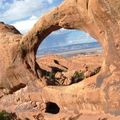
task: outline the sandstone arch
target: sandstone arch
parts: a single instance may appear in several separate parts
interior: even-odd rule
[[[22,38],[21,43],[25,44],[24,45],[26,49],[28,45],[32,47],[28,48],[29,50],[34,48],[35,50],[36,51],[40,43],[44,38],[45,37],[53,31],[61,28],[72,29],[76,29],[81,30],[87,32],[93,37],[97,39],[101,44],[104,50],[105,59],[103,65],[103,72],[100,77],[98,77],[98,87],[101,83],[99,81],[100,81],[111,74],[119,68],[118,65],[120,63],[115,61],[120,58],[119,57],[119,44],[117,39],[119,39],[119,35],[117,31],[119,31],[119,27],[118,22],[114,15],[113,16],[113,11],[115,14],[115,10],[113,9],[112,8],[111,3],[112,5],[111,1],[88,1],[84,2],[80,1],[76,1],[72,0],[71,2],[67,1],[66,1],[61,5],[51,12],[47,14],[39,21],[38,22],[30,32]],[[33,44],[32,44],[28,41],[31,41],[34,40]],[[27,41],[25,42],[23,43],[23,41]],[[93,6],[95,5],[96,7]],[[111,53],[113,52],[114,54]]]
[[[43,71],[38,65],[35,57],[36,51],[38,47],[42,40],[53,31],[61,28],[72,29],[76,29],[84,31],[88,33],[93,37],[97,39],[101,44],[104,50],[104,60],[101,73],[99,75],[78,84],[66,87],[63,91],[62,88],[50,87],[44,87],[41,95],[44,99],[44,101],[49,101],[57,103],[63,111],[65,106],[68,109],[74,109],[76,107],[78,111],[84,110],[97,111],[102,111],[111,113],[119,115],[120,113],[119,95],[120,71],[119,73],[120,67],[120,43],[119,45],[120,39],[120,27],[119,23],[120,19],[119,16],[120,8],[119,10],[120,4],[119,0],[75,0],[65,0],[62,4],[53,10],[42,17],[26,35],[21,35],[14,27],[3,24],[5,23],[0,23],[0,54],[1,56],[0,61],[1,65],[0,74],[0,89],[8,89],[13,92],[17,89],[21,88],[21,86],[25,87],[30,81],[36,82],[42,75]],[[66,101],[65,96],[67,95],[71,100]],[[91,99],[91,95],[95,96],[94,99],[92,97]],[[55,99],[54,94],[57,94]],[[74,102],[74,108],[72,105]]]

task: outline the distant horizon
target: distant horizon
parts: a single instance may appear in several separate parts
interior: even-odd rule
[[[93,42],[89,42],[85,43],[87,42],[83,43],[79,43],[66,45],[58,46],[51,47],[47,47],[48,48],[55,48],[64,47],[77,45],[85,44],[89,44],[92,43],[90,44],[94,43],[98,43],[99,45],[99,42],[97,41],[91,41]],[[40,47],[39,45],[39,50],[41,49],[45,49],[47,48],[45,47],[41,48]]]
[[[89,43],[83,43],[68,45],[67,46],[55,47],[44,48],[40,49],[40,47],[37,52],[37,56],[42,56],[52,54],[63,55],[68,56],[66,55],[70,55],[74,53],[75,54],[79,54],[83,53],[81,54],[85,53],[83,54],[95,53],[99,53],[103,50],[102,49],[101,45],[97,42],[91,42]]]

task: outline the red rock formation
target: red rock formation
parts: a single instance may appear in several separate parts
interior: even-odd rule
[[[26,35],[22,35],[13,27],[0,22],[0,61],[1,65],[0,70],[0,89],[5,93],[14,92],[19,89],[26,86],[31,80],[34,85],[40,78],[43,73],[43,71],[39,66],[36,61],[35,55],[39,45],[44,39],[47,36],[52,32],[61,28],[72,29],[76,29],[84,31],[88,33],[99,41],[102,46],[104,50],[104,60],[101,71],[98,75],[91,78],[86,79],[86,81],[81,82],[77,84],[66,87],[56,88],[58,87],[44,87],[40,93],[40,95],[43,99],[43,103],[51,101],[56,103],[60,108],[60,114],[63,112],[68,113],[66,112],[75,114],[77,110],[78,116],[80,112],[86,113],[85,112],[96,112],[100,113],[101,112],[110,113],[116,115],[120,115],[120,102],[119,104],[120,99],[119,95],[120,71],[120,29],[120,17],[119,19],[120,13],[120,1],[118,0],[72,0],[65,0],[63,3],[52,11],[43,16]],[[7,108],[16,98],[11,97],[17,94],[17,92],[12,95],[9,95],[11,100],[10,102],[8,96],[5,96],[0,99],[1,108],[7,109]],[[19,106],[19,103],[14,103]],[[40,85],[38,88],[40,89]],[[36,96],[35,102],[37,98]]]

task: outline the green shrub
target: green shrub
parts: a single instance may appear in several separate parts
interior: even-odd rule
[[[54,79],[55,77],[55,73],[53,72],[47,72],[46,75],[47,78],[50,79]]]
[[[102,67],[97,67],[94,72],[96,74],[100,72],[101,68]]]
[[[72,83],[76,83],[84,79],[85,78],[84,73],[83,71],[77,72],[79,71],[76,71],[73,76],[72,79]]]
[[[21,119],[17,119],[17,117],[15,113],[9,113],[5,111],[1,111],[0,114],[0,120],[19,120]]]
[[[11,115],[5,111],[1,111],[3,112],[0,112],[0,120],[11,120]]]
[[[93,76],[100,72],[101,68],[102,67],[98,67],[92,72],[91,76]]]
[[[56,80],[55,77],[55,73],[53,72],[47,72],[45,76],[45,77],[47,80],[47,85],[56,85],[56,82],[55,84]]]

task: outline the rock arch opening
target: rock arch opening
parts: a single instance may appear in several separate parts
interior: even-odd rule
[[[45,39],[38,49],[37,54],[37,61],[39,64],[39,66],[43,68],[46,72],[43,77],[43,82],[48,85],[63,86],[70,85],[76,83],[93,76],[99,73],[101,69],[101,65],[103,60],[102,51],[103,53],[102,47],[95,39],[91,37],[86,33],[82,32],[78,30],[68,30],[62,29],[54,32]]]

